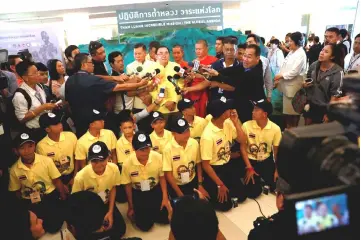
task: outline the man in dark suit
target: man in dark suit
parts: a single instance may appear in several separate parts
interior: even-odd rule
[[[317,36],[315,36],[313,40],[313,45],[312,45],[307,53],[307,54],[309,61],[309,65],[310,65],[314,62],[318,60],[319,55],[322,49],[322,46],[320,42],[319,41],[319,37]]]

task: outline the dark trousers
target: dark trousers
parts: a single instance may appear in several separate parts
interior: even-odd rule
[[[193,180],[190,182],[186,184],[182,185],[178,185],[178,186],[184,195],[191,195],[191,196],[195,194],[194,189],[196,188],[197,190],[198,186],[197,176],[195,176]],[[176,198],[178,197],[176,193],[172,187],[168,183],[168,192],[171,198]]]
[[[118,114],[117,114],[113,112],[108,112],[105,118],[105,129],[111,130],[115,135],[117,139],[120,137],[120,120]]]
[[[74,175],[74,172],[71,173],[67,175],[62,175],[60,178],[62,182],[64,185],[68,185],[69,183],[72,179]]]
[[[120,186],[116,186],[116,201],[120,203],[125,203],[127,202],[127,198],[125,190],[125,186],[123,185],[118,185]]]
[[[89,127],[89,121],[85,119],[79,119],[73,118],[76,130],[76,135],[78,139],[81,137],[88,131]]]
[[[26,128],[26,131],[31,134],[34,139],[37,143],[41,140],[46,136],[46,133],[44,129],[40,128],[30,128],[32,129]]]
[[[146,132],[144,133],[148,134],[152,133],[153,130],[151,126],[151,121],[152,117],[150,115],[146,117],[145,118],[140,120],[141,121],[137,121],[138,130],[141,131]],[[142,111],[144,109],[140,109],[134,108],[133,107],[132,112],[135,114]]]
[[[48,194],[42,196],[41,202],[32,204],[31,201],[32,200],[24,199],[21,201],[26,205],[28,209],[36,214],[38,218],[43,219],[43,226],[45,231],[50,233],[54,233],[58,231],[62,226],[65,219],[65,203],[59,199],[60,195],[58,191],[54,189],[54,191]]]
[[[259,175],[260,176],[255,176],[256,182],[256,184],[267,185],[269,186],[271,191],[275,191],[276,184],[274,181],[275,164],[274,161],[272,153],[271,156],[268,158],[262,161],[250,160],[250,162],[254,169]]]
[[[228,163],[220,166],[212,165],[213,169],[217,175],[229,190],[229,192],[227,195],[227,200],[222,203],[218,202],[218,188],[215,182],[205,173],[204,180],[204,187],[208,192],[210,196],[210,202],[214,205],[215,209],[222,211],[229,211],[232,207],[232,203],[231,198],[238,198],[238,202],[243,202],[247,197],[245,192],[245,188],[240,178],[240,170],[231,166],[235,166],[231,161],[237,161],[237,159],[231,159]]]
[[[149,191],[143,191],[133,189],[132,194],[135,217],[136,226],[142,231],[146,231],[150,230],[153,226],[155,222],[165,224],[169,223],[168,218],[168,212],[166,208],[160,210],[162,199],[162,192],[159,184]]]

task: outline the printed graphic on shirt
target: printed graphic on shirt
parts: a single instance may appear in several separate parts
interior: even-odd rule
[[[177,171],[178,179],[181,180],[182,173],[189,172],[189,178],[192,179],[195,173],[195,161],[192,161],[188,163],[188,166],[182,165],[180,165],[177,169]]]
[[[268,147],[267,143],[260,143],[258,147],[256,144],[250,144],[249,149],[250,154],[256,159],[257,159],[257,155],[261,153],[266,154],[267,152]]]
[[[53,160],[55,164],[55,165],[59,171],[61,173],[65,171],[70,168],[70,164],[71,158],[68,156],[64,156],[62,157],[58,160]]]
[[[150,177],[146,180],[149,180],[150,189],[153,189],[156,185],[156,183],[155,178],[151,177]],[[134,186],[136,190],[141,190],[141,183],[139,182],[134,182]]]
[[[218,161],[223,161],[227,162],[230,158],[231,152],[231,147],[232,143],[228,141],[225,145],[226,146],[221,147],[218,151],[217,153]],[[217,146],[219,141],[219,139],[217,142]],[[222,141],[224,140],[220,139],[222,143]]]
[[[31,194],[37,192],[42,196],[44,195],[46,191],[46,187],[44,182],[38,181],[37,181],[30,187],[25,186],[23,190],[22,191],[22,196],[25,198],[29,198]]]

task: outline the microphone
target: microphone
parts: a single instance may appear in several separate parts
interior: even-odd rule
[[[185,71],[187,70],[178,66],[175,66],[174,69],[175,72],[179,73],[181,77],[187,77],[188,73]]]
[[[136,70],[131,73],[126,75],[129,77],[133,76],[134,75],[139,75],[139,73],[143,71],[143,67],[141,66],[139,66],[135,69]]]
[[[177,94],[177,95],[181,95],[181,90],[178,85],[173,81],[175,81],[173,77],[171,76],[167,76],[168,81],[172,83],[172,84],[175,88],[175,90]]]
[[[136,70],[138,74],[143,71],[143,67],[142,66],[138,66],[136,69]]]

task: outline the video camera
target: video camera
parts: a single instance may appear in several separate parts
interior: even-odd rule
[[[359,233],[360,215],[360,151],[359,147],[360,125],[360,75],[349,75],[344,78],[343,93],[347,96],[329,105],[327,116],[333,122],[290,129],[285,131],[282,138],[277,159],[277,167],[280,178],[289,185],[291,194],[285,194],[284,211],[287,221],[280,239],[360,239]],[[306,206],[313,219],[306,219]]]

